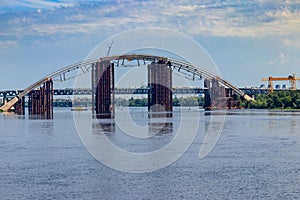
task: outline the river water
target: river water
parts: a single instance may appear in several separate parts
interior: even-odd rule
[[[203,111],[196,109],[184,109],[180,114],[187,116],[189,121],[197,120],[199,122],[196,135],[191,145],[181,157],[171,164],[155,171],[144,173],[132,173],[119,171],[107,166],[96,159],[89,153],[78,135],[72,112],[67,109],[56,109],[54,120],[33,119],[26,116],[8,115],[0,114],[0,199],[300,199],[300,113],[260,110],[240,110],[227,112],[219,139],[208,155],[201,159],[199,157],[199,150],[202,144],[212,115],[224,115],[224,113],[206,115]],[[133,152],[154,151],[170,142],[175,137],[177,128],[177,116],[176,114],[150,139],[142,139],[141,145],[136,145],[135,140],[127,139],[115,123],[107,126],[97,135],[103,134],[116,144]],[[145,110],[136,108],[131,116],[137,115],[137,123],[148,124]],[[149,133],[155,132],[158,127],[149,125],[148,129]],[[201,117],[194,118],[195,113]]]

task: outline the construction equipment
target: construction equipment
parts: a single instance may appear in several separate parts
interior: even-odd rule
[[[112,41],[108,49],[106,56],[109,56],[112,46],[114,41]]]
[[[287,77],[279,77],[275,78],[275,77],[262,78],[262,81],[268,81],[268,88],[269,92],[273,92],[274,88],[273,85],[273,81],[290,81],[291,85],[290,89],[292,90],[296,90],[297,88],[296,83],[297,79],[299,82],[300,78],[296,78],[296,74],[295,73]]]

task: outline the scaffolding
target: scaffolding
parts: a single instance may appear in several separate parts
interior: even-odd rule
[[[205,110],[220,110],[236,108],[240,108],[239,102],[235,100],[234,95],[232,89],[228,88],[226,88],[223,86],[219,84],[218,80],[217,80],[213,78],[212,80],[205,79],[204,82],[204,87],[209,89],[208,90],[205,94],[205,102],[204,106]]]
[[[42,87],[41,86],[38,90],[34,90],[29,93],[28,106],[28,111],[29,115],[37,115],[42,117],[46,119],[53,119],[53,84],[52,80],[48,80],[50,81],[45,82]]]
[[[95,75],[95,77],[92,73],[92,78],[96,83],[96,87],[92,89],[96,91],[95,99],[95,103],[96,117],[99,119],[103,119],[114,118],[115,116],[114,95],[114,64],[109,61],[100,61],[96,63],[96,68],[92,71]]]
[[[172,102],[172,72],[171,68],[168,67],[165,62],[161,61],[157,61],[159,62],[154,62],[149,65],[148,66],[148,87],[150,90],[148,94],[148,107],[149,117],[168,117],[168,118],[173,116],[172,113],[173,109]]]
[[[14,106],[15,109],[14,110],[15,113],[19,115],[25,115],[25,97],[22,97]]]

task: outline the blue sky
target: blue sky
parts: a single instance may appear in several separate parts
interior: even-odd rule
[[[114,34],[134,28],[155,27],[169,28],[186,34],[194,39],[202,45],[210,55],[217,65],[223,77],[238,86],[258,86],[262,83],[261,78],[271,76],[281,76],[286,77],[292,73],[297,73],[300,77],[300,1],[259,0],[247,1],[205,0],[201,1],[187,0],[168,0],[164,1],[136,0],[97,0],[90,1],[60,0],[45,1],[41,0],[0,0],[0,68],[1,72],[0,85],[0,90],[9,89],[22,89],[43,76],[60,68],[84,59],[91,50],[102,41]]]

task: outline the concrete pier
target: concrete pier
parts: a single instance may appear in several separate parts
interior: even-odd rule
[[[205,110],[223,110],[227,109],[238,108],[240,107],[239,102],[234,99],[233,91],[229,88],[225,88],[224,86],[220,85],[218,81],[217,80],[213,78],[212,80],[205,79],[204,82],[204,87],[209,89],[208,90],[205,94],[205,102],[204,106]]]
[[[96,114],[96,118],[101,119],[115,118],[114,93],[114,64],[109,61],[99,61],[101,62],[97,62],[95,70],[96,89],[95,106]]]
[[[40,90],[34,90],[29,93],[28,107],[28,111],[29,115],[37,115],[43,118],[48,119],[53,119],[53,84],[52,80],[50,80],[46,82],[38,89]]]
[[[15,113],[19,115],[25,115],[25,97],[22,97],[14,106],[15,109],[14,110]]]
[[[148,67],[148,86],[150,90],[148,94],[148,107],[149,117],[166,117],[168,118],[173,116],[172,111],[173,111],[172,100],[172,70],[168,67],[166,63],[162,61],[158,61],[157,63],[151,63]]]

